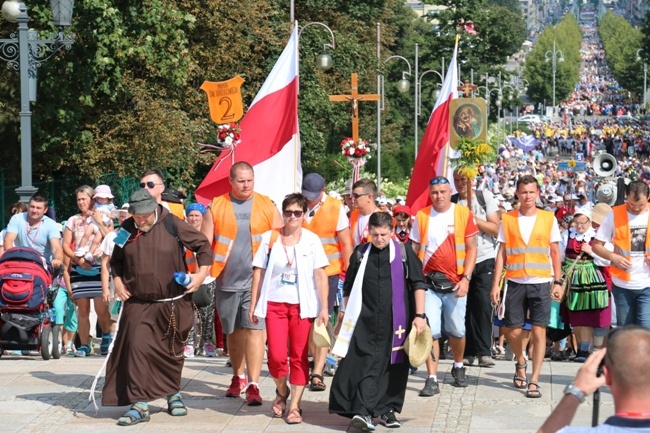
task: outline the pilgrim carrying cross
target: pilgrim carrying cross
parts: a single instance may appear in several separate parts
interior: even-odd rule
[[[463,97],[469,97],[471,96],[471,92],[477,90],[478,86],[472,84],[467,80],[466,80],[463,85],[458,87],[457,90],[462,91],[463,93]]]
[[[376,101],[380,100],[380,94],[367,94],[363,95],[358,93],[357,73],[352,73],[351,78],[351,93],[348,95],[330,95],[329,100],[332,102],[352,102],[352,139],[358,143],[359,139],[359,130],[358,105],[359,101]]]

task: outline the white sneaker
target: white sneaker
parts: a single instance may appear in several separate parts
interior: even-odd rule
[[[184,353],[183,353],[185,358],[194,358],[194,347],[191,345],[188,345],[184,346]]]

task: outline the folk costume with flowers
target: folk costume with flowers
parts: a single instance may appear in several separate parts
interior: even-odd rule
[[[603,260],[596,255],[583,253],[581,257],[575,265],[574,270],[571,275],[567,275],[569,291],[566,296],[566,305],[568,310],[569,322],[572,326],[584,326],[598,328],[609,326],[611,322],[611,305],[609,301],[611,286],[611,279],[608,266],[599,266],[597,259]],[[565,251],[566,261],[564,267],[565,272],[571,267],[580,254],[584,243],[592,244],[595,233],[594,229],[590,228],[582,234],[578,233],[572,228],[569,233],[569,237]]]
[[[609,293],[603,269],[595,264],[593,255],[583,253],[578,260],[583,242],[592,245],[595,234],[595,230],[591,227],[583,233],[578,233],[573,227],[569,231],[569,237],[565,253],[566,261],[562,270],[566,272],[575,262],[575,266],[571,275],[567,275],[568,281],[569,292],[566,299],[568,309],[575,312],[580,311],[604,309],[609,306]]]

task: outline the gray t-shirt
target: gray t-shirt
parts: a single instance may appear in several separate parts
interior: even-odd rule
[[[476,192],[472,190],[472,203],[471,210],[477,219],[487,221],[487,215],[488,215],[498,212],[498,205],[493,195],[490,191],[482,190],[485,201],[486,209],[485,209],[480,205],[476,196]],[[496,256],[496,248],[497,244],[495,238],[481,231],[478,237],[477,236],[478,246],[476,264],[488,259],[494,259]],[[464,200],[459,197],[458,204],[467,206],[466,200]]]
[[[250,290],[252,283],[252,264],[253,258],[250,225],[253,198],[244,201],[235,199],[231,194],[231,199],[235,216],[237,223],[237,234],[233,244],[224,269],[216,280],[216,287],[227,292],[237,292]]]

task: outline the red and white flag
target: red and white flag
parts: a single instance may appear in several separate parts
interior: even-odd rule
[[[255,192],[270,196],[279,208],[286,195],[300,190],[302,179],[302,171],[300,157],[300,142],[298,120],[298,33],[296,24],[287,45],[240,123],[241,131],[240,135],[241,141],[234,150],[234,162],[245,161],[253,166],[255,174]],[[231,156],[222,153],[196,191],[197,201],[206,204],[214,198],[231,190],[228,180],[231,166]]]
[[[441,91],[431,115],[421,142],[409,185],[406,203],[414,213],[430,204],[429,191],[429,181],[437,176],[452,177],[449,168],[449,157],[453,151],[449,145],[449,109],[450,101],[458,97],[458,79],[457,56],[458,42],[456,42],[452,59],[448,67]]]

